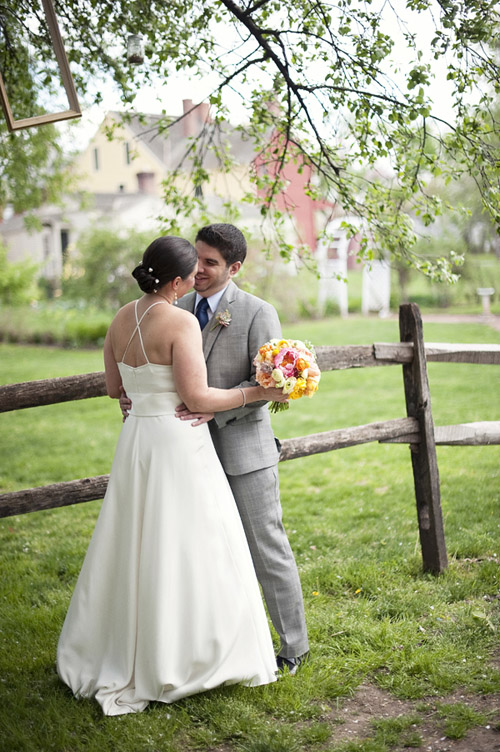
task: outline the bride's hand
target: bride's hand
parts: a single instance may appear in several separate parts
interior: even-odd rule
[[[203,424],[208,422],[213,419],[215,413],[194,413],[190,412],[186,405],[182,403],[176,407],[175,417],[179,418],[184,421],[192,421],[192,426],[195,427]]]
[[[123,386],[120,386],[120,393],[119,402],[121,411],[122,411],[123,421],[124,423],[128,416],[130,411],[132,407],[132,402],[128,397]]]
[[[265,400],[272,402],[279,402],[281,403],[289,401],[291,395],[287,394],[283,394],[282,389],[275,388],[273,387],[269,387],[264,389],[265,395]]]

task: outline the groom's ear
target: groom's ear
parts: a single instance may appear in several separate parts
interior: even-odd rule
[[[242,265],[243,264],[239,261],[232,263],[229,267],[228,271],[230,277],[234,276],[240,269]]]

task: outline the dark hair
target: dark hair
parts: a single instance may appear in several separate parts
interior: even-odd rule
[[[144,252],[142,262],[133,270],[132,275],[137,281],[141,290],[145,293],[152,293],[163,285],[179,276],[184,280],[192,272],[197,261],[197,254],[192,244],[183,238],[172,236],[163,236],[154,240]]]
[[[218,250],[226,262],[228,266],[237,261],[243,263],[246,257],[247,247],[245,238],[241,231],[231,224],[219,223],[206,226],[200,229],[196,236],[195,242],[199,240]]]

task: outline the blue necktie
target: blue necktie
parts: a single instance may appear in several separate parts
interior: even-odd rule
[[[195,314],[199,321],[202,331],[208,322],[208,314],[207,310],[209,305],[207,298],[201,298],[197,306],[196,312]]]

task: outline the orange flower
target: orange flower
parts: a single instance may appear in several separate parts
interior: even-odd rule
[[[296,362],[296,368],[297,368],[299,372],[303,372],[307,367],[308,369],[310,364],[307,361],[302,358],[298,358]]]
[[[274,387],[276,382],[274,380],[271,374],[266,373],[262,373],[259,378],[259,384],[265,388]]]

